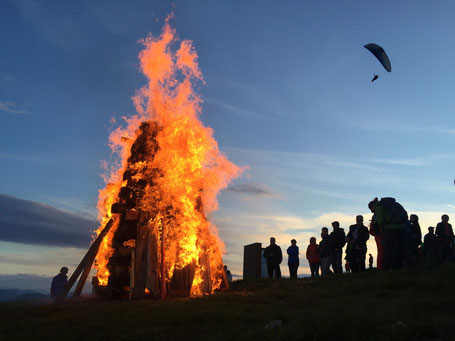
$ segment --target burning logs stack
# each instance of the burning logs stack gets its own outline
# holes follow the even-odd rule
[[[152,297],[181,296],[186,297],[190,295],[196,268],[195,261],[181,268],[175,267],[171,276],[166,268],[166,244],[168,239],[172,237],[173,233],[172,229],[179,227],[175,220],[175,216],[178,212],[170,205],[163,206],[162,199],[163,195],[156,183],[159,176],[163,176],[161,170],[156,168],[149,169],[147,162],[152,160],[159,148],[156,137],[161,127],[155,122],[148,121],[142,123],[139,129],[139,134],[132,146],[127,168],[123,175],[123,180],[126,185],[120,189],[118,196],[118,202],[112,205],[111,213],[118,215],[119,223],[113,235],[112,242],[113,252],[107,265],[110,275],[108,279],[107,290],[99,284],[95,276],[92,282],[96,293],[101,294],[105,291],[108,298],[120,298],[125,297],[141,299],[145,297],[147,291]],[[204,270],[202,288],[202,294],[208,294],[212,292],[209,255],[206,253],[200,257],[199,262]],[[202,201],[198,200],[198,210],[202,213]],[[179,252],[178,248],[172,251]]]

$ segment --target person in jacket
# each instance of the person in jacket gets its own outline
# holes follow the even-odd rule
[[[332,250],[332,266],[334,273],[343,273],[342,262],[343,248],[346,242],[345,239],[346,238],[345,234],[344,229],[340,228],[340,223],[337,221],[333,221],[332,224],[333,231],[330,233],[330,237]],[[352,269],[352,263],[351,266]]]
[[[369,238],[369,232],[367,227],[363,223],[364,220],[362,215],[356,215],[356,224],[350,226],[348,235],[346,237],[346,241],[349,245],[349,261],[351,268],[352,272],[359,272],[365,270],[365,260],[367,249],[366,243]]]
[[[62,267],[59,273],[54,277],[53,277],[50,290],[51,296],[51,298],[57,298],[66,285],[68,280],[67,275],[68,271],[68,267]]]
[[[448,215],[444,214],[441,218],[441,222],[437,224],[435,233],[437,237],[439,242],[441,261],[453,260],[453,256],[452,251],[453,247],[454,235],[453,230],[451,224],[448,223],[449,219]]]
[[[319,275],[320,259],[319,253],[319,249],[318,251],[319,246],[316,242],[316,238],[311,236],[310,241],[310,242],[307,248],[306,253],[306,257],[310,266],[311,276],[312,277],[318,277]]]
[[[404,262],[404,257],[406,249],[406,231],[407,213],[404,222],[394,222],[390,220],[393,215],[390,208],[387,208],[383,202],[384,198],[380,201],[376,198],[367,205],[374,214],[377,226],[381,234],[383,234],[383,256],[384,258],[383,269],[394,269],[402,267]],[[393,198],[392,202],[396,202]]]
[[[378,223],[377,225],[376,221],[374,213],[370,222],[369,233],[370,235],[374,236],[377,248],[377,269],[380,270],[383,268],[383,235],[380,233]]]
[[[299,249],[297,245],[296,244],[296,240],[292,238],[291,242],[291,246],[287,248],[288,260],[288,265],[289,269],[290,277],[296,279],[297,277],[297,272],[299,264]]]
[[[330,267],[332,260],[332,254],[331,252],[332,248],[331,244],[331,240],[329,236],[328,229],[327,227],[323,227],[321,230],[321,241],[319,244],[319,252],[321,263],[321,274],[322,276],[327,275],[331,273]]]
[[[224,269],[226,276],[227,281],[229,284],[232,283],[232,274],[230,270],[228,269],[227,265],[224,265]]]
[[[437,237],[434,232],[434,227],[430,226],[429,228],[428,226],[428,232],[424,237],[423,247],[425,259],[431,263],[429,264],[434,264],[438,262],[439,258],[439,242]]]
[[[422,240],[422,235],[418,216],[411,213],[409,221],[409,228],[408,251],[409,255],[407,263],[411,266],[415,266],[419,264],[421,256],[419,247],[420,247]]]
[[[268,274],[269,278],[273,278],[274,272],[276,278],[281,278],[281,274],[280,265],[282,261],[282,253],[281,248],[277,245],[274,237],[271,237],[269,246],[265,248],[264,252],[264,256],[267,260],[267,264]]]

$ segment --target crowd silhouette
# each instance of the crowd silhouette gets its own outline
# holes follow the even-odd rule
[[[311,277],[326,276],[332,274],[338,274],[343,272],[343,258],[346,273],[354,273],[366,271],[367,242],[372,235],[376,243],[377,249],[376,267],[378,270],[385,269],[397,269],[403,267],[414,267],[424,262],[432,265],[455,260],[454,235],[448,215],[444,214],[436,227],[430,226],[422,242],[422,234],[418,216],[414,213],[409,216],[405,209],[393,198],[376,198],[367,205],[372,213],[369,227],[364,225],[364,219],[363,215],[357,215],[355,219],[356,223],[350,226],[347,235],[338,221],[331,222],[332,230],[329,234],[328,227],[322,227],[319,244],[314,236],[310,238],[305,255],[310,267]],[[281,249],[276,243],[276,239],[271,237],[269,246],[265,248],[264,255],[267,261],[268,274],[269,278],[281,278],[280,264],[283,258]],[[297,271],[299,264],[299,250],[296,240],[292,238],[291,245],[287,250],[290,278],[297,278]],[[370,252],[368,259],[368,269],[373,269],[374,258]]]

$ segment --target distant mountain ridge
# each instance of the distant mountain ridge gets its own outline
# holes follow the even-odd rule
[[[0,289],[0,302],[13,301],[29,301],[44,300],[49,298],[50,296],[49,295],[45,295],[36,291],[32,290],[7,289]]]

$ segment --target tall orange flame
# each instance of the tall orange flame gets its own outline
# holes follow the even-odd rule
[[[222,279],[222,270],[221,250],[223,244],[217,235],[215,226],[206,219],[206,215],[217,208],[216,194],[228,185],[231,180],[240,174],[241,169],[232,163],[220,152],[212,130],[204,125],[199,119],[201,100],[192,87],[196,81],[204,82],[197,60],[197,54],[189,40],[183,40],[178,45],[178,36],[167,19],[160,37],[150,36],[140,41],[145,47],[139,54],[141,70],[148,79],[148,84],[139,90],[132,99],[138,114],[130,118],[125,118],[127,128],[118,128],[110,134],[110,144],[113,151],[119,154],[120,161],[106,179],[106,188],[100,191],[98,208],[101,227],[97,230],[97,235],[111,215],[110,206],[116,202],[120,188],[125,185],[122,176],[127,167],[132,145],[138,136],[141,123],[145,121],[155,121],[160,127],[156,135],[156,141],[159,147],[155,153],[147,156],[145,160],[131,165],[137,172],[135,176],[137,180],[151,178],[156,169],[160,169],[160,176],[154,180],[154,186],[146,186],[142,200],[137,204],[142,211],[149,212],[157,227],[158,216],[155,212],[163,212],[172,207],[174,220],[166,227],[167,233],[165,238],[166,257],[165,262],[168,279],[172,276],[173,269],[181,269],[187,265],[196,263],[195,275],[191,291],[192,295],[202,294],[199,286],[202,282],[201,273],[208,270],[211,275],[211,285],[212,291],[220,287]],[[96,260],[97,276],[101,284],[106,284],[109,274],[107,263],[112,253],[111,243],[115,228],[104,239]],[[210,258],[210,269],[205,269],[206,264],[198,264],[202,253],[208,254]]]

